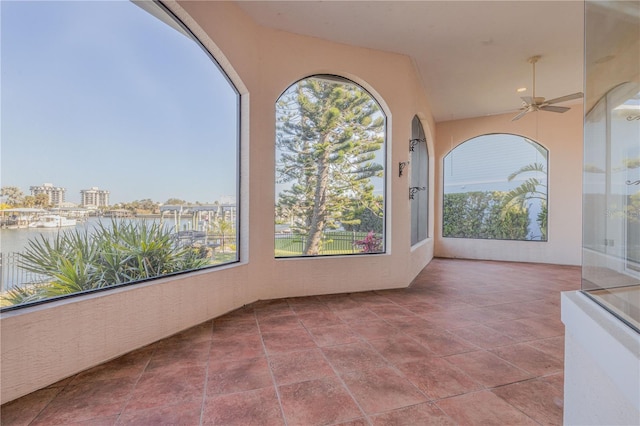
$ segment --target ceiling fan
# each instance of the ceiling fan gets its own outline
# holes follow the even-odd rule
[[[527,60],[532,64],[533,70],[533,81],[532,92],[533,96],[527,96],[521,97],[523,104],[520,109],[520,113],[514,117],[511,121],[515,121],[518,120],[528,113],[541,110],[559,113],[563,113],[569,110],[569,107],[555,106],[551,104],[559,103],[583,97],[583,93],[579,92],[548,100],[543,97],[536,97],[535,92],[535,65],[540,58],[540,56],[533,56]]]

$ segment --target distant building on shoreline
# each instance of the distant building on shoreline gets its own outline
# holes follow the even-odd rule
[[[31,195],[36,196],[40,194],[45,194],[48,196],[50,205],[59,207],[61,204],[65,202],[65,198],[66,188],[60,187],[56,187],[51,183],[44,183],[43,185],[30,187]]]
[[[106,190],[101,190],[97,187],[91,187],[90,189],[80,190],[81,198],[81,207],[86,208],[94,208],[105,207],[109,205],[109,196],[110,192]]]

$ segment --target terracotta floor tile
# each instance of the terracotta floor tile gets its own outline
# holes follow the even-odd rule
[[[429,313],[434,312],[452,311],[465,310],[473,308],[473,305],[457,300],[457,296],[447,298],[437,298],[438,302],[436,303],[432,303],[432,308]]]
[[[346,309],[335,309],[334,314],[344,321],[350,324],[354,323],[358,323],[374,321],[382,319],[375,314],[375,313],[368,309],[363,307],[355,302],[354,303],[353,307]]]
[[[510,337],[486,326],[482,325],[473,326],[454,330],[452,330],[452,333],[461,338],[479,347],[486,349],[507,345],[515,343],[515,341]]]
[[[516,366],[517,367],[529,372],[536,376],[541,376],[559,372],[563,370],[563,360],[549,355],[526,344],[517,344],[515,345],[505,346],[489,350],[494,354]]]
[[[176,366],[194,365],[192,366],[205,365],[209,360],[212,343],[210,340],[201,342],[184,344],[174,344],[157,347],[150,359],[146,371],[178,365]]]
[[[478,347],[457,337],[452,333],[446,330],[440,330],[429,329],[421,331],[408,333],[409,335],[436,355],[439,356],[444,356],[479,350]]]
[[[539,423],[546,425],[561,425],[563,416],[563,394],[560,390],[549,383],[539,379],[517,383],[493,389],[492,392],[507,402],[520,410]]]
[[[516,322],[518,320],[508,320],[506,321],[493,322],[485,324],[488,327],[502,334],[506,335],[511,338],[515,342],[521,342],[533,340],[539,339],[526,329],[520,323]]]
[[[336,346],[328,347],[322,349],[329,362],[339,373],[343,373],[355,370],[362,370],[382,367],[388,363],[376,351],[367,344],[363,343],[355,343]]]
[[[133,378],[137,379],[143,372],[147,366],[156,347],[147,347],[140,350],[135,351],[82,372],[76,375],[70,383],[75,385],[81,382],[88,382],[118,378]]]
[[[152,372],[145,372],[136,385],[125,409],[135,411],[164,406],[171,404],[177,404],[193,402],[202,400],[204,390],[206,371],[206,365],[201,367],[186,367],[182,369],[175,369],[168,371],[164,370],[160,370]]]
[[[526,342],[528,345],[537,349],[547,354],[559,359],[564,360],[564,336],[558,336],[550,338],[531,341]]]
[[[243,307],[216,318],[213,321],[214,329],[225,323],[233,324],[237,325],[242,324],[247,324],[256,323],[256,319],[254,309],[251,307]]]
[[[322,347],[339,345],[342,344],[359,342],[361,339],[348,325],[343,324],[325,327],[308,328],[309,333],[310,333],[318,346]]]
[[[375,340],[370,340],[369,343],[373,347],[389,362],[396,365],[412,361],[421,361],[425,362],[435,356],[432,352],[409,337],[404,335]]]
[[[135,379],[127,378],[114,379],[80,383],[76,385],[68,385],[48,404],[36,418],[33,424],[64,424],[117,415],[121,413],[135,385]]]
[[[322,378],[334,377],[335,373],[319,349],[275,355],[269,357],[269,364],[272,372],[277,384],[281,385]]]
[[[533,312],[529,307],[531,303],[521,302],[517,302],[513,303],[509,303],[492,306],[490,309],[494,312],[498,319],[491,320],[490,322],[494,322],[507,321],[514,320],[537,315],[537,313]]]
[[[473,326],[477,324],[476,320],[466,318],[458,314],[465,311],[464,310],[454,311],[447,310],[438,312],[436,311],[421,315],[422,318],[432,324],[431,328],[435,328],[445,330],[453,330]]]
[[[564,336],[564,324],[560,321],[560,316],[554,317],[540,316],[542,317],[536,317],[524,318],[517,321],[520,324],[536,338],[539,339],[560,336]]]
[[[349,325],[354,331],[366,339],[373,340],[396,335],[398,333],[398,329],[394,327],[384,320],[378,319],[364,322],[352,323]]]
[[[194,343],[210,341],[212,337],[213,327],[213,321],[208,321],[178,333],[165,339],[160,343],[164,344],[185,343],[193,344]]]
[[[440,329],[441,327],[419,316],[416,315],[408,317],[403,317],[387,319],[386,322],[397,329],[407,334],[412,334],[421,332],[428,329]]]
[[[560,336],[564,335],[564,327],[559,318],[529,317],[516,320],[500,322],[487,324],[487,326],[507,335],[518,342],[534,340]]]
[[[36,391],[6,404],[2,405],[0,413],[0,421],[3,426],[25,425],[29,425],[38,415],[55,397],[62,389],[61,386],[57,388],[47,388]]]
[[[64,423],[64,426],[110,426],[114,425],[117,421],[118,417],[116,414],[111,416],[95,418],[74,422]],[[32,426],[42,426],[41,424],[37,423],[33,423]]]
[[[302,311],[298,315],[299,319],[306,328],[318,328],[322,327],[344,325],[343,320],[334,313],[330,311],[310,311],[306,312]]]
[[[386,306],[395,304],[391,299],[381,292],[361,292],[357,293],[350,294],[350,298],[360,303],[364,306],[370,307],[375,306]]]
[[[445,357],[445,359],[463,371],[473,379],[488,387],[493,387],[511,383],[527,379],[534,377],[534,375],[516,367],[499,357],[487,351],[477,351]]]
[[[482,389],[484,387],[461,370],[442,358],[434,358],[423,362],[411,362],[399,365],[398,368],[413,384],[431,399],[440,399],[475,391]]]
[[[121,415],[116,423],[117,426],[126,425],[134,426],[147,425],[199,425],[202,408],[202,401],[183,404],[171,405],[144,410],[134,411],[127,410]]]
[[[46,387],[49,388],[63,388],[73,380],[74,380],[75,376],[71,376],[56,382]]]
[[[302,329],[302,324],[295,313],[292,312],[289,314],[274,316],[270,316],[258,319],[258,323],[260,328],[261,333],[279,331],[293,329]]]
[[[393,305],[389,305],[377,306],[370,306],[369,309],[381,318],[385,319],[396,318],[402,318],[415,315],[414,313],[407,309],[394,304]]]
[[[337,378],[325,378],[280,386],[279,391],[285,418],[288,425],[303,425],[307,426],[332,424],[362,417],[362,413],[348,392]]]
[[[294,312],[298,313],[298,311],[303,312],[310,312],[321,311],[330,312],[331,310],[327,304],[323,301],[316,297],[312,296],[303,296],[299,297],[291,297],[286,301]]]
[[[550,384],[555,387],[557,391],[561,394],[564,394],[564,372],[560,372],[562,373],[558,373],[542,377],[540,380],[544,381]]]
[[[328,296],[322,296],[328,298],[326,302],[332,311],[338,312],[342,312],[354,309],[369,311],[363,305],[363,304],[349,297],[349,295],[343,295],[340,297],[332,297],[338,295],[330,295]]]
[[[249,335],[238,335],[225,339],[212,341],[209,355],[209,359],[218,359],[220,360],[231,359],[254,358],[264,356],[264,349],[261,336],[257,334],[253,334]]]
[[[457,423],[461,425],[516,425],[520,426],[533,425],[537,425],[537,423],[509,404],[489,391],[484,390],[479,392],[462,395],[438,401],[436,405],[441,409]]]
[[[345,422],[338,423],[331,426],[370,426],[370,424],[367,420],[363,418],[358,418],[360,419],[356,419]]]
[[[427,401],[427,397],[421,392],[409,381],[394,370],[387,367],[383,367],[370,370],[362,370],[346,373],[342,376],[344,381],[351,393],[362,408],[368,414],[381,413],[395,409],[409,406],[421,403]]]
[[[235,340],[244,336],[259,336],[260,332],[259,328],[255,319],[254,318],[253,323],[243,323],[235,324],[232,322],[225,322],[221,324],[214,324],[214,327],[212,335],[212,342],[218,342],[230,340]]]
[[[304,328],[297,329],[271,332],[262,334],[267,353],[271,355],[281,353],[298,351],[316,348],[317,346],[312,338]]]
[[[270,370],[267,361],[266,357],[256,358],[242,359],[234,361],[218,361],[212,360],[210,364],[207,376],[206,392],[207,398],[217,394],[225,394],[252,390],[266,387],[273,386],[273,382]]]
[[[424,300],[427,298],[423,295],[421,295],[417,299],[411,300],[404,303],[400,300],[395,302],[417,315],[427,314],[433,312],[435,308],[433,304]]]
[[[253,391],[224,395],[206,399],[202,417],[202,425],[247,426],[280,426],[285,424],[281,411],[277,396],[274,388],[266,388]]]
[[[372,422],[373,426],[407,426],[426,425],[455,426],[456,424],[452,419],[442,412],[438,407],[431,403],[420,404],[392,411],[372,417]]]
[[[258,322],[271,317],[296,315],[296,312],[288,304],[285,300],[277,299],[278,304],[268,307],[260,308],[256,307],[254,310],[255,316]]]

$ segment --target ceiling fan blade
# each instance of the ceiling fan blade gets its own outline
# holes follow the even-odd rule
[[[525,115],[529,112],[530,112],[530,109],[528,108],[522,111],[517,115],[514,117],[513,117],[511,121],[516,121],[523,117]]]
[[[578,92],[572,94],[552,99],[545,102],[547,104],[551,104],[558,103],[571,100],[576,99],[582,98],[584,96],[582,92]]]
[[[528,105],[530,105],[534,104],[534,98],[533,98],[530,96],[525,96],[520,98]]]
[[[556,106],[552,106],[546,105],[548,106],[541,106],[540,109],[541,110],[552,112],[561,113],[563,113],[571,109],[567,107]]]

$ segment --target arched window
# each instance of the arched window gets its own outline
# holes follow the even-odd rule
[[[411,202],[411,245],[414,245],[428,237],[428,202],[429,198],[428,185],[428,180],[429,160],[425,133],[419,118],[415,116],[412,121],[411,161],[411,187],[413,188]]]
[[[547,241],[547,186],[548,152],[543,146],[525,137],[508,134],[489,134],[470,139],[453,149],[444,159],[443,237],[482,239],[526,240]]]
[[[239,94],[195,35],[158,2],[10,2],[2,4],[2,201],[8,208],[2,219],[2,235],[2,304],[20,304],[78,292],[94,291],[237,261],[236,214],[238,186]],[[7,279],[8,267],[16,272]]]
[[[380,106],[370,94],[356,84],[339,76],[317,75],[299,81],[288,88],[278,99],[276,105],[276,194],[275,257],[335,255],[384,252],[385,192],[385,116]]]

